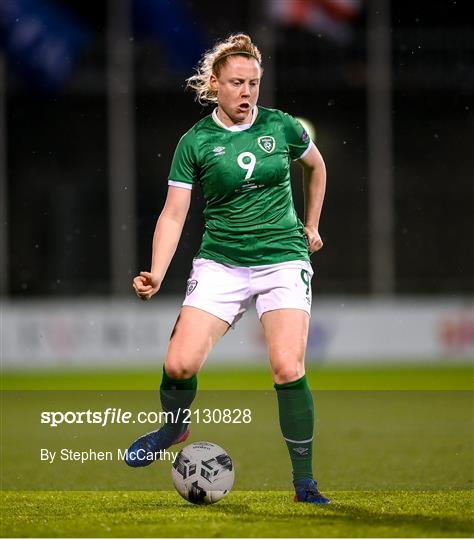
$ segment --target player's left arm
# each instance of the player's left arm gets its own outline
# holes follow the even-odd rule
[[[304,190],[304,230],[308,240],[308,249],[311,254],[323,248],[323,243],[319,231],[319,223],[324,199],[326,184],[326,167],[322,156],[315,144],[311,142],[311,146],[309,150],[298,162],[302,165],[304,178],[303,180]]]

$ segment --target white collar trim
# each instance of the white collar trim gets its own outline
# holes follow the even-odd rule
[[[236,124],[231,126],[227,126],[218,118],[217,113],[217,106],[212,112],[212,118],[217,125],[229,131],[235,132],[247,130],[252,126],[256,119],[258,114],[258,107],[254,106],[252,110],[252,119],[250,123],[242,124]]]

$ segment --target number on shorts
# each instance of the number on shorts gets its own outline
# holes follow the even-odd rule
[[[237,160],[238,165],[243,169],[247,171],[245,178],[246,181],[251,177],[255,167],[256,163],[256,158],[254,154],[250,152],[243,152],[238,155]],[[244,158],[246,160],[244,163]]]

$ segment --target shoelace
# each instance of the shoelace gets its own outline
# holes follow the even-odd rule
[[[158,431],[157,433],[147,439],[142,443],[145,447],[147,451],[153,452],[156,448],[159,443],[163,444],[163,440],[165,436],[162,432],[160,435]]]
[[[305,494],[305,498],[309,496],[313,496],[320,497],[322,496],[318,488],[316,483],[314,482],[304,488]]]

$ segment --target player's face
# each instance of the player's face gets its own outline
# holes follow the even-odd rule
[[[254,58],[241,56],[229,57],[226,64],[221,69],[218,77],[211,75],[211,87],[217,91],[218,109],[218,116],[225,125],[242,124],[250,122],[252,117],[252,109],[256,104],[258,99],[261,70],[260,66]]]

